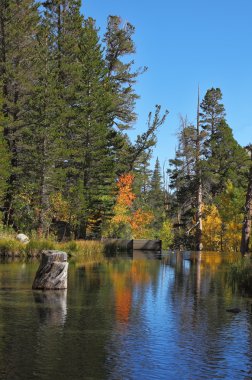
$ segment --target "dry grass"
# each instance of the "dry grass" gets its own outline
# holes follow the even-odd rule
[[[12,237],[5,237],[1,236],[0,239],[0,254],[4,256],[14,256],[12,257],[19,256],[24,256],[26,252],[25,251],[25,245],[14,238]]]
[[[2,234],[0,237],[0,255],[4,256],[13,257],[19,256],[20,257],[39,257],[43,250],[59,250],[64,251],[75,261],[86,263],[87,262],[96,262],[102,260],[104,257],[104,246],[101,242],[97,241],[74,240],[72,241],[59,243],[49,239],[33,239],[27,244],[22,243],[17,240],[13,234]]]
[[[79,240],[74,240],[69,242],[59,243],[57,245],[57,249],[59,249],[68,253],[75,261],[82,262],[90,262],[102,260],[104,257],[104,246],[101,242],[97,241]]]

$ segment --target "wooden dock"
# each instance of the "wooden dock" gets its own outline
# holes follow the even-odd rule
[[[112,250],[125,251],[132,251],[133,249],[133,240],[121,239],[106,238],[101,240],[104,245],[108,248]]]
[[[161,251],[162,249],[162,241],[160,240],[153,240],[139,239],[135,239],[137,240],[133,240],[133,250],[150,251]]]
[[[125,251],[133,251],[137,250],[146,251],[150,251],[161,252],[162,248],[162,241],[160,240],[135,239],[131,240],[121,239],[111,239],[107,238],[109,239],[102,239],[102,243],[104,243],[107,248],[111,248],[112,250]]]

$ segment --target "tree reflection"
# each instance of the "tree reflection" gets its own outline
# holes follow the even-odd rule
[[[251,310],[246,308],[251,301],[235,295],[225,283],[225,262],[230,260],[222,255],[202,252],[182,254],[178,252],[164,256],[161,260],[148,260],[148,256],[134,255],[130,258],[115,258],[93,266],[79,267],[70,266],[68,291],[31,292],[31,284],[37,267],[4,264],[0,278],[1,289],[0,332],[0,377],[18,379],[21,372],[26,380],[35,378],[46,379],[128,379],[211,378],[243,378],[251,376],[251,328],[252,324]],[[226,313],[225,309],[233,306],[240,307],[243,311],[237,315]]]
[[[155,264],[153,267],[153,260],[147,260],[154,257],[150,251],[148,254],[138,251],[133,254],[132,260],[115,260],[108,264],[110,279],[114,288],[115,300],[115,318],[117,322],[125,324],[129,322],[130,313],[132,308],[132,303],[133,293],[136,287],[143,287],[145,286],[156,278],[153,271]],[[159,267],[159,262],[155,268]]]

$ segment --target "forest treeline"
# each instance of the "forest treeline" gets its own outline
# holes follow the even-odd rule
[[[167,111],[161,112],[160,106],[155,106],[153,113],[148,114],[146,131],[132,143],[127,135],[127,130],[132,127],[136,120],[135,105],[138,96],[135,91],[134,85],[137,79],[147,68],[136,69],[133,58],[135,51],[133,39],[134,27],[128,22],[123,24],[118,16],[109,16],[106,33],[100,40],[95,22],[92,18],[84,18],[80,12],[81,0],[55,0],[40,2],[29,0],[2,0],[0,6],[0,59],[1,103],[0,157],[1,162],[0,185],[0,198],[3,224],[26,232],[37,231],[40,237],[61,230],[61,235],[83,238],[100,237],[113,213],[113,209],[117,195],[117,179],[126,172],[140,172],[156,141],[156,129],[165,122]]]
[[[146,130],[132,142],[126,132],[134,126],[137,118],[135,107],[138,96],[135,90],[135,84],[139,76],[146,71],[146,67],[135,68],[134,26],[127,22],[123,24],[119,16],[108,16],[106,33],[101,37],[94,19],[84,17],[80,12],[81,0],[51,0],[40,2],[32,0],[2,0],[0,6],[0,200],[2,226],[25,232],[36,232],[40,237],[54,234],[60,238],[90,239],[103,237],[136,238],[162,238],[165,247],[217,250],[239,250],[242,226],[246,217],[244,206],[249,179],[250,153],[237,143],[227,123],[221,90],[217,88],[209,89],[195,107],[196,122],[192,123],[182,116],[175,158],[171,160],[169,169],[161,168],[158,158],[154,170],[150,169],[152,150],[156,143],[158,128],[164,124],[168,113],[157,106],[147,115]]]

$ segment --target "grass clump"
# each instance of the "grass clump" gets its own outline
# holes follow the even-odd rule
[[[43,250],[49,250],[58,249],[56,248],[56,244],[54,241],[45,239],[32,239],[25,247],[25,252],[29,257],[34,256],[39,256]]]
[[[13,236],[0,236],[0,255],[5,256],[9,256],[9,257],[13,256],[18,257],[16,256],[25,257],[23,256],[32,257],[39,256],[43,250],[56,249],[56,243],[50,240],[43,239],[33,240],[26,244],[19,241]]]
[[[57,242],[52,239],[41,239],[34,237],[26,244],[21,242],[17,240],[15,234],[4,233],[0,234],[0,256],[17,257],[39,257],[43,250],[59,250],[64,251],[75,261],[82,263],[89,263],[101,261],[104,257],[104,245],[100,241],[78,240],[74,240],[66,242]]]
[[[25,249],[26,248],[24,244],[20,242],[13,237],[0,237],[0,254],[2,254],[4,256],[24,256],[26,252]]]
[[[237,289],[243,292],[248,294],[252,294],[252,261],[250,257],[243,257],[245,258],[241,258],[234,263],[231,264],[230,267],[228,274],[228,280],[229,284],[234,288],[232,289]]]
[[[97,241],[81,240],[74,240],[72,241],[60,243],[57,244],[57,249],[59,249],[68,253],[68,255],[74,259],[74,261],[81,262],[90,262],[102,260],[104,257],[104,246],[101,242]]]

